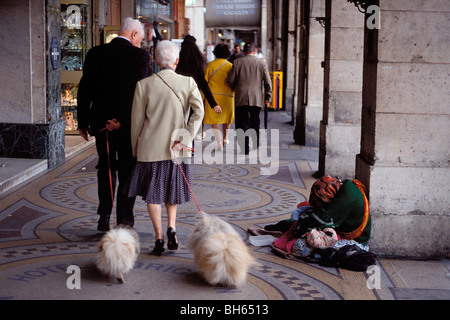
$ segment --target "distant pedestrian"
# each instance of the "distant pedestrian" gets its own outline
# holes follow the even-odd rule
[[[234,47],[234,49],[233,54],[229,57],[228,61],[231,63],[234,63],[235,60],[239,58],[241,58],[245,56],[243,52],[242,53],[241,48],[239,44],[236,44]]]
[[[234,94],[226,80],[228,74],[232,68],[232,64],[226,60],[230,55],[230,50],[227,44],[223,43],[219,43],[214,49],[215,60],[209,63],[206,69],[205,76],[212,93],[216,101],[220,104],[222,111],[220,114],[213,112],[208,103],[206,103],[204,123],[212,125],[213,130],[216,140],[218,149],[221,150],[225,144],[229,142],[228,138],[228,133],[232,123],[234,122]],[[222,132],[221,134],[219,125],[222,125]]]
[[[262,50],[260,48],[256,48],[256,51],[255,56],[261,59],[264,59],[264,57],[262,53]]]
[[[272,89],[270,77],[265,59],[260,59],[255,56],[255,46],[251,43],[245,43],[244,50],[245,57],[235,60],[232,68],[227,78],[228,84],[235,92],[235,121],[236,129],[242,129],[246,134],[249,129],[254,129],[256,136],[256,141],[252,141],[254,149],[259,148],[260,112],[262,107],[268,108],[272,95]],[[247,134],[243,137],[238,137],[238,143],[242,153],[249,154],[249,138]]]

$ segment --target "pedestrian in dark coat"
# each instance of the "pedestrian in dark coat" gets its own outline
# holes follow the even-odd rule
[[[80,135],[88,141],[88,134],[95,136],[97,151],[99,158],[97,167],[99,204],[97,212],[100,216],[98,223],[98,231],[109,231],[109,218],[112,210],[114,193],[117,177],[119,181],[117,193],[117,224],[134,225],[134,217],[133,210],[135,198],[128,198],[128,184],[135,161],[132,156],[130,133],[131,110],[136,83],[150,74],[149,66],[150,58],[149,53],[140,47],[145,35],[145,31],[140,21],[127,17],[123,22],[118,36],[109,43],[92,48],[88,51],[83,68],[83,75],[80,81],[78,91],[78,127]]]

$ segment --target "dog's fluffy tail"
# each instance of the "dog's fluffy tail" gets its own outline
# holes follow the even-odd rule
[[[140,250],[139,240],[134,230],[129,230],[125,228],[115,228],[108,232],[101,240],[98,245],[99,251],[96,261],[97,268],[103,273],[107,275],[123,281],[123,275],[133,268]]]
[[[203,273],[206,280],[213,285],[221,284],[227,286],[233,286],[238,287],[242,285],[246,282],[247,270],[253,264],[254,259],[250,254],[247,247],[237,235],[231,234],[219,233],[211,234],[211,238],[207,241],[203,242],[196,252],[196,260],[199,264],[199,266]]]

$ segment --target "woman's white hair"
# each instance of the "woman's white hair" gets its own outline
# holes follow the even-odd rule
[[[167,40],[163,40],[163,41],[158,42],[155,52],[155,57],[158,63],[161,67],[173,65],[179,57],[180,48],[177,44],[171,41]]]
[[[140,35],[145,34],[144,26],[143,25],[139,20],[129,17],[124,19],[121,25],[120,30],[119,32],[122,33],[127,31],[129,32],[138,31],[142,34]]]

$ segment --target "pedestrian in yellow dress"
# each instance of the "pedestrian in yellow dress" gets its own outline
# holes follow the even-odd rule
[[[234,120],[234,93],[228,85],[226,80],[228,73],[232,68],[232,64],[227,60],[231,53],[227,44],[221,43],[215,46],[214,52],[216,59],[208,64],[205,73],[205,78],[217,104],[221,106],[222,110],[220,114],[214,112],[211,108],[206,100],[204,123],[212,125],[213,130],[217,143],[218,150],[222,149],[224,144],[229,142],[227,138],[230,127]],[[220,126],[221,124],[223,133],[220,132]]]

